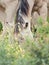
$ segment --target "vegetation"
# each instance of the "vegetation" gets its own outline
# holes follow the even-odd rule
[[[49,65],[49,22],[47,25],[47,23],[43,25],[42,26],[41,21],[43,20],[39,19],[38,22],[40,21],[39,25],[40,24],[41,25],[37,26],[37,30],[35,34],[34,35],[34,41],[30,41],[27,37],[26,40],[26,42],[22,44],[20,44],[16,41],[13,39],[11,43],[10,43],[8,34],[3,38],[0,37],[0,65],[28,65],[26,64],[31,65]]]
[[[1,22],[0,23],[0,33],[3,29],[3,26]]]

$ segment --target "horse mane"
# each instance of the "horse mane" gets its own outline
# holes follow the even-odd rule
[[[29,9],[29,5],[27,1],[28,0],[21,0],[21,6],[20,7],[22,14],[28,15]]]
[[[22,23],[22,16],[21,18],[20,14],[26,15],[27,17],[29,9],[29,5],[27,1],[28,0],[21,0],[21,2],[16,14],[16,21],[21,21]],[[20,11],[21,11],[21,12],[20,13]],[[20,19],[19,20],[19,18],[20,18]]]
[[[19,7],[16,13],[16,17],[15,22],[16,26],[15,24],[15,31],[19,32],[18,28],[19,30],[18,25],[18,23],[20,23],[22,27],[22,24],[24,24],[24,21],[22,16],[21,15],[21,14],[24,15],[28,16],[29,9],[29,5],[27,1],[28,0],[21,0]],[[29,24],[26,24],[26,28],[27,26]]]

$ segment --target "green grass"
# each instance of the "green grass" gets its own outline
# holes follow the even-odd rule
[[[47,17],[47,21],[49,22],[49,17]]]
[[[37,26],[37,30],[35,34],[33,35],[35,35],[34,40],[35,41],[30,41],[30,38],[29,40],[27,36],[26,41],[26,42],[22,44],[18,44],[18,42],[13,39],[11,43],[10,43],[9,39],[9,35],[8,34],[3,38],[0,37],[0,65],[28,65],[26,64],[31,65],[49,65],[49,25],[43,26],[45,25],[40,24],[40,26]],[[49,23],[48,22],[48,24],[49,24]]]
[[[0,23],[0,33],[3,29],[3,26],[1,22]]]

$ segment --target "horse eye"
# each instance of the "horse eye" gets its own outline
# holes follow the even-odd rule
[[[26,27],[28,27],[28,21],[25,26]]]

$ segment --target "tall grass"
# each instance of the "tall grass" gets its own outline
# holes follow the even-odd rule
[[[16,41],[13,39],[14,42],[12,43],[13,42],[10,43],[8,34],[3,38],[0,37],[0,65],[28,65],[26,64],[31,65],[49,65],[49,24],[45,25],[40,24],[40,26],[37,26],[37,30],[35,34],[34,40],[30,41],[30,38],[29,40],[27,36],[26,41],[27,42],[20,44]]]

